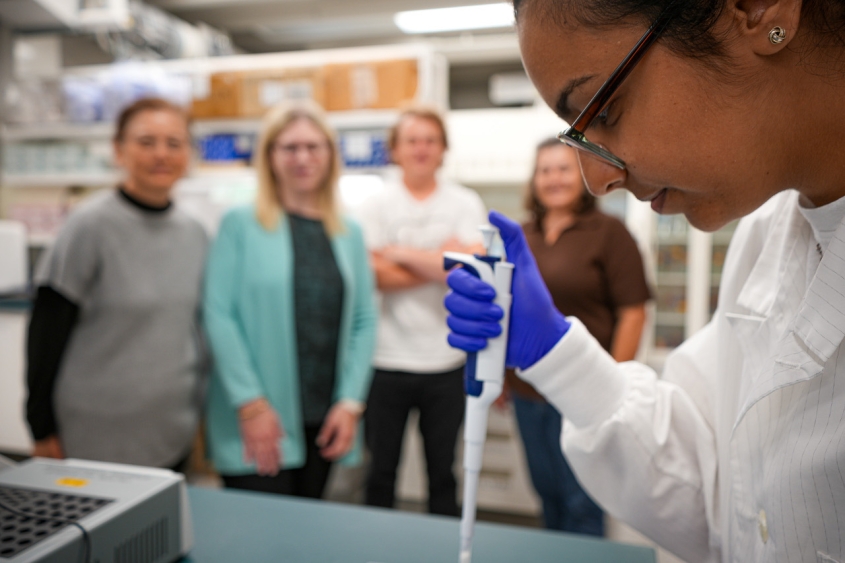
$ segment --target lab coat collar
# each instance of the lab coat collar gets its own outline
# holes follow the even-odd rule
[[[824,365],[836,350],[845,335],[845,286],[843,279],[845,268],[845,227],[841,224],[808,288],[806,270],[808,248],[814,247],[812,231],[797,206],[797,196],[788,199],[772,219],[772,224],[778,226],[768,230],[757,259],[736,300],[739,310],[724,312],[744,357],[746,367],[751,369],[739,388],[740,403],[734,430],[752,406],[775,389],[811,379],[823,371]]]
[[[845,223],[844,217],[823,256],[817,271],[809,287],[794,324],[795,335],[801,339],[809,350],[824,364],[829,360],[839,347],[845,335],[845,224]]]
[[[804,295],[794,321],[787,331],[794,333],[814,359],[823,365],[831,358],[845,337],[845,218],[842,219]],[[812,245],[812,231],[798,208],[797,196],[794,196],[785,210],[782,230],[772,229],[752,270],[737,299],[737,304],[762,321],[783,312],[782,301],[788,298],[786,284],[795,284],[795,273],[787,270],[790,263],[806,264],[806,250],[808,244]],[[803,254],[792,261],[789,257],[796,252]]]
[[[790,259],[792,253],[797,252],[796,246],[799,241],[808,236],[808,225],[797,207],[797,194],[792,194],[782,207],[772,221],[783,225],[781,229],[774,228],[769,231],[753,267],[737,297],[736,303],[748,316],[764,320],[778,310],[777,303],[785,298],[783,288],[785,280],[791,277],[790,266],[794,264]],[[805,260],[798,263],[803,265]]]

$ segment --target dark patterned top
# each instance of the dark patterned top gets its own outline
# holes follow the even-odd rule
[[[343,281],[334,257],[330,241],[322,222],[289,214],[290,225],[294,252],[294,297],[299,373],[302,397],[303,419],[306,426],[320,425],[332,404],[336,372],[337,353],[344,291]]]

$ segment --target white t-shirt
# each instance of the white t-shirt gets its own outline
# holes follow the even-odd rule
[[[416,200],[406,189],[399,177],[388,179],[383,191],[364,202],[358,209],[356,214],[362,224],[368,249],[376,250],[392,244],[430,250],[438,249],[451,238],[466,244],[482,242],[478,226],[488,222],[484,205],[477,193],[463,186],[439,180],[435,192],[423,201]],[[373,362],[375,367],[380,369],[424,373],[442,372],[457,368],[465,362],[465,353],[448,346],[447,339],[446,311],[442,302],[448,290],[444,284],[432,282],[406,290],[386,292],[380,295],[380,317],[377,346]]]

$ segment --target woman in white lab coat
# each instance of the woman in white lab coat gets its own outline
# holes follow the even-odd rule
[[[587,333],[580,321],[556,313],[518,226],[497,214],[490,218],[500,228],[515,269],[508,362],[564,414],[563,448],[580,481],[609,513],[623,519],[687,561],[845,561],[845,371],[839,363],[845,329],[845,141],[845,3],[826,0],[651,0],[578,0],[557,3],[550,0],[516,0],[517,25],[525,67],[546,103],[573,125],[560,137],[578,150],[583,176],[594,194],[625,187],[661,214],[682,213],[698,228],[711,231],[743,215],[727,257],[717,311],[711,323],[669,356],[662,376],[635,362],[616,364]],[[468,351],[482,348],[501,314],[481,282],[461,270],[449,275],[450,343]]]

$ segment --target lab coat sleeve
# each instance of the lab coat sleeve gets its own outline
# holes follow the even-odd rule
[[[368,394],[372,375],[372,358],[375,347],[378,316],[374,300],[374,278],[369,263],[363,235],[359,226],[349,220],[348,227],[351,231],[352,245],[354,252],[353,263],[355,270],[355,283],[353,300],[351,329],[345,363],[342,367],[342,375],[339,382],[339,398],[365,402]]]
[[[209,251],[204,282],[203,319],[205,330],[214,361],[214,377],[218,377],[232,407],[236,408],[266,394],[251,360],[242,329],[237,320],[236,306],[238,290],[243,272],[242,256],[243,252],[242,224],[238,215],[243,210],[235,210],[227,215],[222,222],[216,238]]]
[[[660,380],[652,369],[635,362],[615,363],[577,319],[571,318],[572,328],[544,358],[520,374],[548,399],[564,416],[562,447],[580,482],[606,510],[690,563],[719,561],[716,445],[706,389],[711,389],[715,351],[715,332],[709,325],[679,348],[667,362],[664,378]]]

